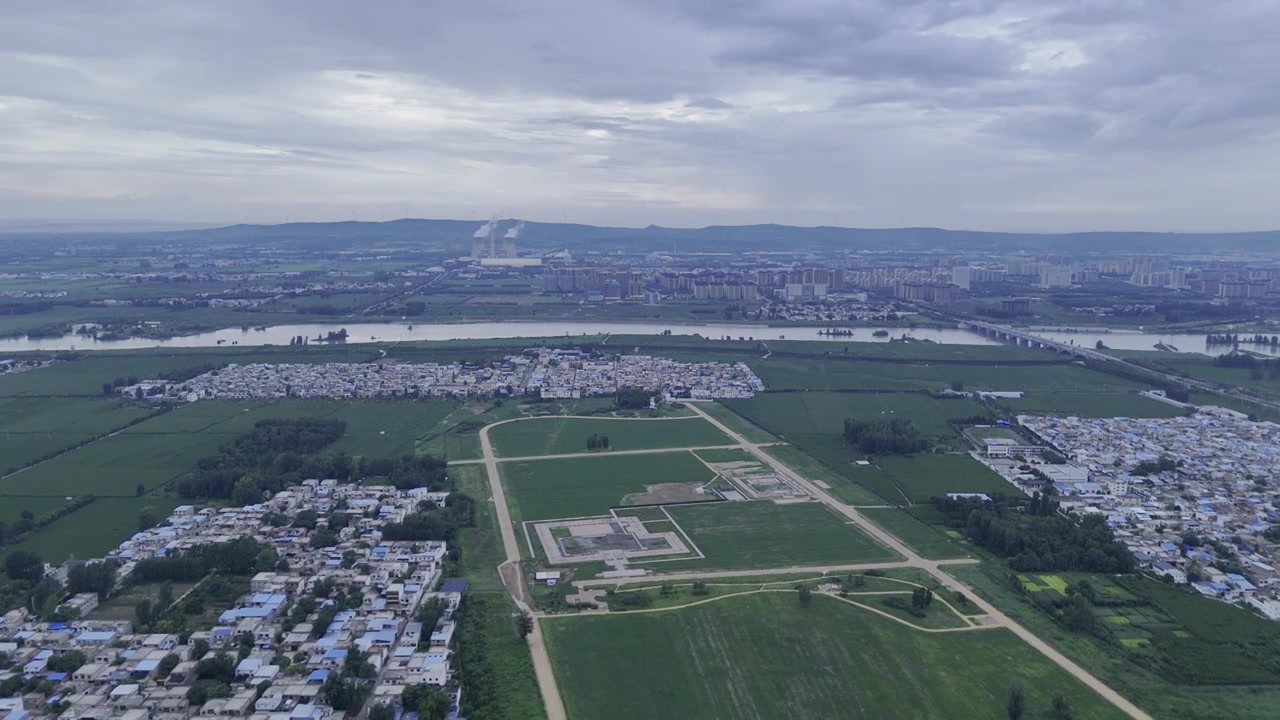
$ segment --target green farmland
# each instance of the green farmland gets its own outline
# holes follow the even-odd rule
[[[969,399],[938,399],[925,394],[804,392],[800,393],[766,393],[750,399],[724,401],[726,405],[767,430],[788,440],[798,435],[843,433],[845,419],[852,418],[860,420],[899,419],[911,420],[923,435],[953,435],[949,420],[986,414],[981,406]]]
[[[588,437],[596,434],[608,436],[611,450],[619,451],[645,449],[675,448],[729,445],[733,442],[708,421],[696,416],[684,418],[662,419],[620,419],[548,417],[509,423],[495,427],[489,434],[499,457],[526,457],[551,454],[565,454],[585,452]]]
[[[626,456],[620,455],[502,463],[500,469],[511,503],[524,521],[602,515],[612,507],[628,504],[628,496],[645,492],[649,486],[663,484],[703,485],[713,479],[715,475],[689,451]]]
[[[696,568],[745,569],[887,561],[899,559],[896,553],[877,542],[821,504],[811,503],[781,505],[767,500],[744,502],[721,502],[667,507],[667,511],[688,537],[707,557],[702,560],[656,562],[650,567],[659,572]]]
[[[876,463],[883,472],[884,476],[913,503],[927,503],[932,497],[953,493],[977,493],[1021,495],[1021,491],[984,465],[966,454],[923,454],[914,456],[884,456],[876,459]]]
[[[1085,417],[1170,418],[1186,414],[1183,409],[1133,393],[1033,391],[1018,399],[1000,399],[998,403],[1016,413],[1066,415]]]
[[[695,607],[660,612],[545,619],[541,623],[570,719],[649,720],[657,709],[665,716],[682,718],[783,720],[796,717],[799,708],[807,719],[968,719],[1003,717],[1007,685],[1016,678],[1027,688],[1029,710],[1045,714],[1053,692],[1066,694],[1080,720],[1100,720],[1125,717],[1010,633],[998,629],[930,635],[821,595],[808,608],[800,607],[791,591],[726,598]]]
[[[166,517],[182,502],[176,498],[146,497],[99,498],[86,507],[80,509],[37,531],[21,543],[4,548],[4,554],[17,550],[29,550],[38,553],[46,562],[59,563],[73,557],[81,559],[103,556],[137,531],[138,516],[144,508],[152,507],[160,518]]]
[[[929,525],[902,509],[896,508],[863,508],[858,511],[874,523],[886,530],[923,557],[929,559],[948,559],[969,557],[968,545],[957,533],[954,537],[944,528]]]
[[[7,473],[52,454],[73,447],[98,435],[116,430],[154,413],[155,409],[126,401],[109,399],[67,398],[2,398],[0,402],[0,473]]]

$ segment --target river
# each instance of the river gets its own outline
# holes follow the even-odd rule
[[[566,321],[562,322],[495,322],[442,324],[395,322],[372,323],[324,323],[277,325],[260,330],[235,327],[163,339],[141,337],[99,341],[77,334],[43,338],[14,337],[0,339],[0,352],[75,350],[79,351],[190,347],[289,345],[291,339],[300,335],[312,340],[345,327],[348,332],[348,345],[357,343],[529,337],[571,337],[587,335],[661,335],[670,330],[671,334],[770,341],[782,339],[839,342],[885,342],[905,336],[942,344],[971,345],[994,345],[998,342],[962,329],[853,328],[850,335],[827,336],[817,327],[771,327],[760,325],[603,322]],[[1092,349],[1100,339],[1111,349],[1152,350],[1161,342],[1182,352],[1211,353],[1227,352],[1229,346],[1206,346],[1206,335],[1148,333],[1122,330],[1093,329],[1076,331],[1037,331],[1043,337]],[[1279,349],[1268,346],[1241,346],[1245,348],[1277,356]],[[889,333],[885,337],[874,336],[878,330]]]

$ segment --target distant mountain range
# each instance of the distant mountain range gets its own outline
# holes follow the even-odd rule
[[[876,229],[829,227],[801,227],[778,225],[714,226],[692,229],[651,226],[643,228],[606,227],[576,224],[526,222],[519,236],[520,247],[542,249],[595,247],[603,250],[615,247],[672,252],[727,252],[811,249],[836,250],[1018,250],[1073,253],[1110,251],[1158,253],[1181,252],[1280,251],[1280,231],[1233,233],[1179,233],[1103,232],[1047,234],[947,230],[936,228],[898,228]],[[400,242],[467,243],[483,222],[457,220],[405,219],[382,222],[291,223],[276,225],[238,225],[199,229],[154,228],[149,237],[230,242],[240,241],[313,242],[329,246],[358,242]],[[499,236],[516,224],[517,220],[503,220],[497,231]],[[21,234],[32,231],[0,226],[0,231]],[[115,231],[119,234],[140,234],[137,230]]]

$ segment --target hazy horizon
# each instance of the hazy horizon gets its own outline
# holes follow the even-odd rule
[[[688,227],[759,224],[879,228],[920,227],[1047,233],[1083,231],[1236,232],[1280,227],[1280,211],[1268,192],[1280,166],[1280,95],[1264,73],[1280,50],[1280,5],[1254,0],[1219,6],[1191,3],[1001,0],[844,3],[749,0],[720,4],[608,0],[536,8],[509,0],[435,6],[400,1],[364,8],[331,0],[246,5],[202,2],[162,5],[110,0],[89,5],[27,4],[12,8],[0,30],[0,111],[7,135],[0,147],[0,218],[223,224],[384,220],[405,216],[483,220],[492,215],[595,225]]]

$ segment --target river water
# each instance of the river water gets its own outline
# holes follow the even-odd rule
[[[566,337],[612,334],[661,335],[668,331],[676,335],[696,335],[716,339],[727,337],[756,340],[800,340],[842,342],[887,342],[905,335],[942,344],[973,345],[994,345],[998,342],[959,328],[933,329],[883,328],[889,336],[877,337],[873,334],[882,328],[853,328],[850,335],[827,336],[818,327],[769,327],[761,325],[598,322],[566,321],[562,322],[497,322],[442,324],[395,322],[372,323],[319,323],[270,326],[263,330],[232,328],[164,339],[142,338],[99,341],[72,333],[58,338],[0,338],[0,352],[72,350],[84,351],[176,347],[191,347],[288,345],[291,339],[300,335],[314,340],[344,327],[348,332],[348,344],[356,343],[530,337]],[[1162,342],[1180,352],[1217,353],[1229,351],[1229,346],[1206,346],[1205,335],[1147,333],[1118,330],[1093,329],[1076,331],[1037,331],[1043,337],[1094,349],[1099,339],[1112,349],[1153,350]],[[1278,349],[1268,346],[1241,346],[1276,356]]]

